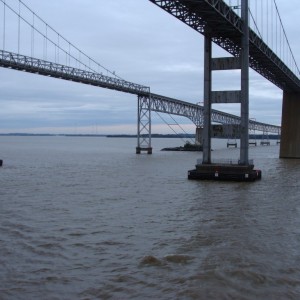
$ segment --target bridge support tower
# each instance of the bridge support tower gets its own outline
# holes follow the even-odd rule
[[[242,181],[253,181],[261,178],[261,170],[253,170],[254,164],[249,162],[248,154],[249,142],[249,27],[248,4],[248,0],[242,0],[242,4],[241,9],[244,29],[241,41],[241,46],[240,57],[212,58],[212,37],[210,28],[206,28],[204,35],[205,40],[204,45],[204,119],[203,142],[203,159],[202,164],[197,164],[195,170],[189,170],[188,175],[189,179],[233,180]],[[236,163],[232,163],[232,161],[219,163],[212,163],[211,156],[211,119],[212,103],[241,103],[241,117],[240,130],[241,134],[240,159]],[[233,69],[241,69],[241,91],[212,91],[212,71],[223,70],[230,70]]]
[[[299,119],[300,111],[300,93],[288,92],[284,91],[283,94],[282,119],[281,131],[280,154],[280,158],[295,158],[300,159],[300,117]]]
[[[138,128],[137,133],[137,141],[136,154],[141,154],[141,152],[147,152],[147,154],[152,154],[151,137],[151,95],[149,92],[149,95],[138,95],[138,99],[137,128]]]

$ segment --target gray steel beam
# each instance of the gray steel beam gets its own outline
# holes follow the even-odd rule
[[[241,65],[240,58],[238,57],[223,57],[221,58],[212,58],[211,65],[212,72],[213,71],[222,70],[226,70],[241,69]]]
[[[211,94],[211,101],[213,104],[220,103],[241,103],[241,92],[240,90],[236,90],[232,91],[226,90],[228,91],[212,91]]]
[[[192,121],[197,127],[204,127],[204,107],[199,105],[163,96],[156,94],[151,93],[151,100],[150,107],[151,111],[154,111],[169,114],[177,115],[186,117]],[[240,117],[230,114],[216,110],[212,109],[211,112],[211,123],[227,124],[231,124],[240,125]],[[281,130],[281,126],[272,125],[252,120],[249,120],[249,130],[254,130],[263,132],[267,132],[276,134],[280,134]]]

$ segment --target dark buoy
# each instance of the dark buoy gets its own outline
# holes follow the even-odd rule
[[[3,160],[0,160],[0,168],[3,164]]]

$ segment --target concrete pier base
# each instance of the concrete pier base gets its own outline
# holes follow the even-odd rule
[[[141,154],[141,152],[147,152],[147,154],[152,154],[152,147],[144,148],[140,147],[136,147],[136,154]]]
[[[206,180],[231,181],[253,181],[261,179],[261,170],[254,170],[254,166],[252,165],[225,164],[200,164],[196,165],[196,169],[188,171],[188,179]]]
[[[299,159],[300,157],[300,97],[300,93],[293,93],[284,91],[283,95],[282,116],[281,134],[280,151],[280,158],[295,158]]]

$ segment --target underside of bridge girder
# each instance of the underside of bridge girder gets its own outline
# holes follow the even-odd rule
[[[243,23],[241,18],[235,13],[233,9],[222,0],[199,0],[195,1],[187,0],[149,0],[193,29],[202,34],[206,31],[210,31],[212,41],[232,55],[236,57],[240,56],[241,50],[241,40],[243,29]],[[249,31],[249,66],[267,79],[283,90],[288,91],[300,92],[300,80],[267,45],[251,28]]]

